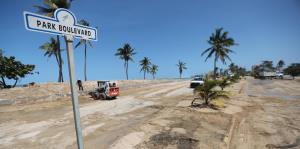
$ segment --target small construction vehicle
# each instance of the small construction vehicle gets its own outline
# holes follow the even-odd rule
[[[119,97],[119,88],[115,82],[109,81],[97,81],[97,83],[98,87],[93,91],[89,92],[89,96],[90,94],[92,98],[96,100],[99,99],[115,99],[118,95]]]

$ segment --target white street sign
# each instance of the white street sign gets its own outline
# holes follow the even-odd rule
[[[40,32],[58,35],[70,35],[76,38],[91,40],[97,41],[97,29],[92,27],[84,26],[77,23],[77,20],[74,14],[68,10],[60,8],[56,10],[54,14],[54,18],[44,16],[28,12],[24,12],[24,14],[25,26],[27,30]]]
[[[90,27],[77,24],[77,20],[73,13],[66,9],[59,8],[54,13],[54,18],[44,16],[28,12],[24,12],[25,26],[27,30],[39,32],[43,33],[59,35],[63,35],[65,38],[67,50],[68,61],[70,81],[70,87],[72,95],[72,99],[74,118],[75,127],[77,140],[77,145],[79,149],[83,149],[84,148],[80,123],[80,112],[79,108],[78,95],[76,87],[75,66],[74,62],[73,45],[73,37],[82,39],[91,40],[97,41],[97,29]]]

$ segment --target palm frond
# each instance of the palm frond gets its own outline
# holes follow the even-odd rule
[[[93,47],[92,43],[90,41],[86,41],[90,47]]]
[[[209,59],[215,51],[216,50],[211,50],[207,57],[206,57],[205,61],[207,61],[208,57]]]
[[[38,12],[50,17],[52,17],[56,9],[61,8],[69,9],[71,5],[72,0],[44,0],[44,6],[33,6],[36,7],[38,10]]]
[[[32,6],[38,9],[38,13],[45,14],[47,16],[51,17],[54,12],[54,9],[46,8],[42,6]]]
[[[212,49],[212,47],[211,47],[207,49],[201,53],[201,57],[202,56],[206,53]]]
[[[87,21],[83,19],[82,18],[79,22],[78,20],[78,24],[80,24],[84,26],[90,26],[90,23]]]
[[[231,62],[232,62],[231,58],[226,54],[224,57],[226,58]]]
[[[83,44],[82,38],[75,46],[75,48],[76,48]]]
[[[54,56],[58,56],[58,52],[57,45],[58,43],[55,38],[51,37],[50,40],[50,42],[47,42],[40,46],[39,49],[43,50],[45,52],[44,55],[45,56],[46,56],[50,57],[54,55]]]

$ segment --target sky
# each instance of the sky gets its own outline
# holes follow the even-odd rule
[[[233,63],[250,69],[252,65],[257,64],[264,60],[272,60],[276,64],[281,58],[287,65],[296,62],[300,63],[300,0],[294,0],[183,0],[83,0],[74,0],[70,9],[78,19],[84,19],[90,22],[91,26],[98,27],[98,42],[92,42],[93,47],[88,47],[87,72],[89,80],[116,80],[125,79],[125,74],[123,66],[123,61],[114,55],[117,49],[128,43],[134,48],[137,53],[133,58],[134,62],[129,62],[129,79],[142,79],[144,73],[140,72],[139,61],[144,57],[149,57],[152,63],[159,66],[156,78],[175,78],[179,76],[177,65],[179,59],[186,63],[188,69],[183,73],[184,78],[192,75],[205,73],[213,69],[213,59],[209,59],[205,63],[205,56],[201,56],[202,52],[209,47],[207,41],[216,28],[222,27],[229,32],[229,37],[234,38],[238,45],[231,48],[236,53],[230,54]],[[32,82],[56,82],[58,75],[58,68],[54,57],[50,58],[44,57],[43,52],[38,47],[48,41],[53,35],[27,31],[24,25],[23,11],[38,13],[34,5],[43,5],[43,0],[1,0],[0,15],[1,20],[0,27],[0,48],[5,51],[4,56],[12,56],[26,64],[34,64],[39,74],[30,75],[20,80],[21,84]],[[76,79],[84,79],[83,67],[84,61],[84,46],[75,49]],[[68,69],[66,51],[62,51],[64,61],[63,70],[65,80],[68,80]],[[216,66],[224,68],[228,66],[218,62]],[[62,48],[65,49],[65,43],[62,41]],[[74,45],[79,41],[75,39]]]

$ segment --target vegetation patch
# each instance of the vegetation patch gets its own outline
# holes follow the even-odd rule
[[[212,104],[219,108],[224,108],[225,107],[225,103],[224,99],[217,99],[213,101],[212,100]]]
[[[214,89],[219,85],[219,82],[215,80],[206,80],[203,85],[197,87],[194,91],[194,97],[195,97],[191,104],[192,107],[209,107],[214,109],[214,108],[218,109],[217,108],[214,104],[209,103],[213,100],[215,100],[221,98],[229,98],[225,91],[218,90]],[[204,100],[204,103],[200,104],[196,104],[194,103],[197,99],[202,100]]]

